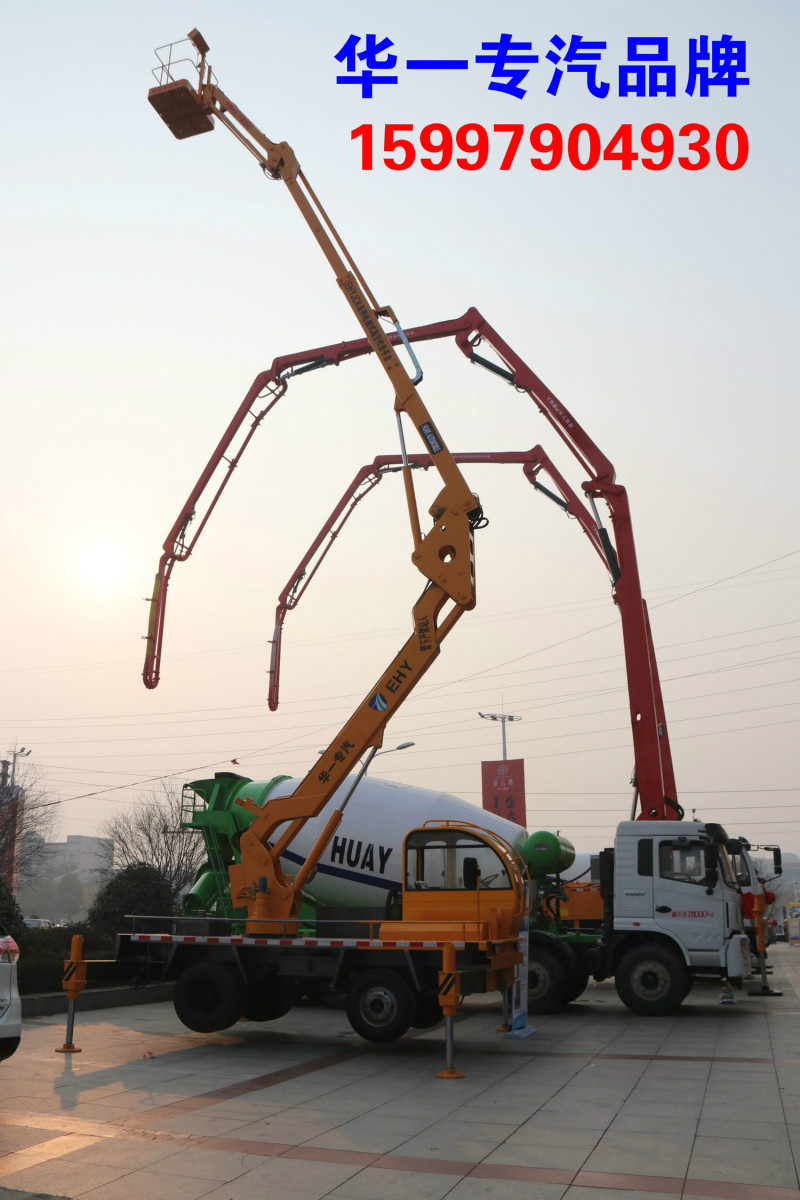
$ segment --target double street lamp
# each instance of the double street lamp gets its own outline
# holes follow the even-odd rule
[[[501,722],[502,732],[502,755],[503,761],[507,761],[506,722],[520,721],[524,718],[515,715],[503,713],[487,713],[479,712],[479,716],[484,719]]]

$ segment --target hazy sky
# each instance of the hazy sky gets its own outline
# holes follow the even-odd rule
[[[362,504],[286,628],[281,709],[272,715],[264,703],[276,595],[356,470],[377,454],[398,452],[392,394],[375,360],[299,378],[254,439],[190,561],[174,569],[160,688],[147,692],[141,682],[147,603],[162,543],[198,475],[255,375],[282,354],[360,335],[331,271],[282,185],[271,185],[227,131],[178,143],[147,104],[155,48],[200,27],[222,88],[274,141],[288,140],[376,295],[409,326],[451,318],[475,305],[564,402],[614,464],[630,495],[643,588],[651,606],[681,802],[755,840],[800,849],[797,740],[800,541],[797,525],[797,48],[800,25],[795,4],[567,2],[374,6],[358,3],[85,2],[9,4],[2,5],[6,101],[2,126],[3,340],[5,569],[0,750],[25,744],[60,809],[61,833],[95,833],[104,818],[169,777],[178,783],[239,764],[253,778],[304,773],[405,641],[422,579],[410,563],[411,542],[399,479],[389,479]],[[480,759],[500,756],[500,728],[478,719],[478,709],[513,712],[508,752],[526,759],[529,828],[559,828],[583,850],[605,845],[630,808],[631,747],[619,626],[604,573],[578,527],[532,491],[515,467],[475,467],[466,472],[492,523],[477,535],[478,604],[445,643],[441,657],[387,731],[385,745],[417,744],[375,764],[375,774],[480,800]],[[469,365],[452,345],[424,345],[424,399],[452,450],[527,449],[541,439],[555,457],[553,436],[528,399]],[[531,168],[528,131],[541,123],[596,126],[605,146],[621,123],[668,125],[675,135],[689,121],[709,127],[712,164],[698,172],[601,160],[593,170]],[[387,123],[465,125],[524,124],[525,139],[510,171],[497,169],[507,138],[493,134],[485,168],[389,171],[382,164],[382,130]],[[678,96],[618,98],[617,77],[630,37],[667,37]],[[745,40],[749,85],[686,96],[690,38]],[[399,80],[365,99],[333,56],[352,34],[393,40]],[[590,95],[585,74],[569,73],[549,96],[551,37],[607,42],[596,77],[611,84],[606,100]],[[538,52],[520,98],[489,88],[491,68],[473,60],[504,32]],[[724,170],[712,160],[717,130],[731,122],[747,131],[750,157],[742,170]],[[407,58],[468,58],[468,71],[407,71]],[[375,168],[365,172],[351,129],[374,125]]]

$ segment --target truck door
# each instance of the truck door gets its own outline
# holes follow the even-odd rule
[[[719,881],[709,896],[706,881],[706,864],[705,849],[709,842],[690,836],[658,838],[658,851],[654,865],[654,915],[656,924],[684,946],[694,966],[719,965],[725,927],[725,902]]]

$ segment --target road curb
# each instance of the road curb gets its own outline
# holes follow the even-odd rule
[[[160,983],[141,988],[124,987],[91,989],[83,991],[78,998],[76,1006],[78,1010],[88,1011],[111,1007],[124,1007],[147,1003],[163,1002],[172,1000],[173,983]],[[62,991],[21,997],[22,1013],[23,1019],[35,1017],[67,1013],[67,995]]]

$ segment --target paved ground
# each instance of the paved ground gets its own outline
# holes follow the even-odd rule
[[[524,1040],[505,1040],[495,1032],[500,1006],[468,1002],[456,1027],[456,1062],[466,1078],[440,1081],[434,1074],[444,1060],[443,1027],[417,1034],[384,1049],[357,1039],[340,1011],[302,1006],[271,1025],[239,1024],[225,1035],[195,1036],[180,1026],[168,1003],[79,1014],[75,1040],[84,1052],[74,1056],[53,1053],[64,1037],[63,1017],[27,1020],[21,1050],[0,1068],[0,1196],[17,1200],[34,1195],[110,1200],[254,1200],[279,1193],[294,1200],[407,1200],[490,1200],[595,1200],[616,1198],[719,1197],[736,1200],[797,1200],[800,1147],[800,949],[782,945],[771,949],[772,986],[784,989],[782,998],[740,997],[736,1006],[720,1006],[718,988],[695,989],[677,1017],[637,1019],[620,1005],[611,986],[593,987],[563,1014],[536,1019],[536,1033]]]

